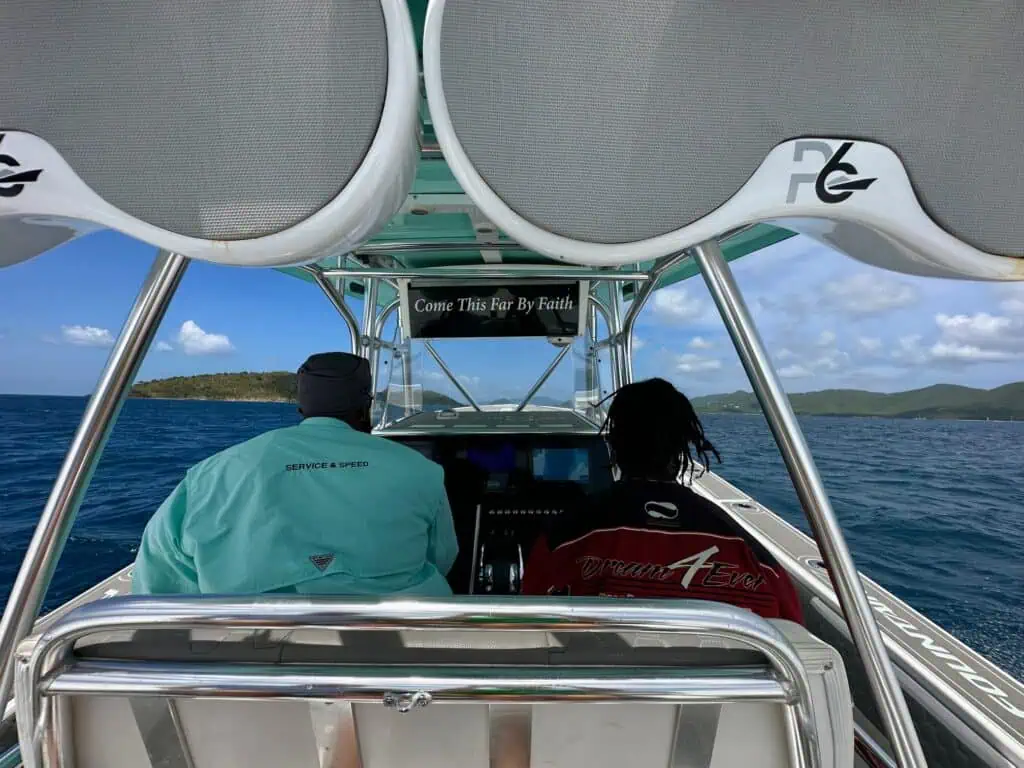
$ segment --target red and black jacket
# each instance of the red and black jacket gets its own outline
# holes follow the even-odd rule
[[[582,596],[655,597],[715,600],[746,608],[766,618],[781,618],[803,623],[799,597],[786,572],[762,546],[746,537],[738,525],[714,504],[680,484],[642,481],[623,481],[591,499],[586,508],[573,514],[537,542],[525,566],[523,594],[565,594]]]

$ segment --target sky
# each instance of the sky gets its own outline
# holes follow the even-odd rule
[[[905,276],[870,267],[800,236],[734,262],[733,271],[788,392],[844,387],[897,392],[940,382],[989,388],[1024,379],[1024,284],[997,284]],[[0,270],[0,393],[82,395],[92,391],[112,345],[156,254],[153,248],[111,231],[83,237],[30,261]],[[314,285],[274,271],[223,267],[197,262],[190,265],[139,374],[139,380],[226,371],[294,370],[313,352],[348,349],[348,335],[339,316]],[[750,388],[700,277],[657,292],[640,317],[635,336],[635,370],[638,378],[659,375],[671,379],[691,396]],[[438,342],[438,350],[478,400],[523,394],[557,352],[546,341]],[[540,393],[567,399],[578,380],[581,352],[577,347]],[[424,386],[454,394],[454,388],[421,348],[413,363]]]

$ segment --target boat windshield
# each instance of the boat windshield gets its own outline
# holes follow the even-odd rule
[[[400,429],[418,414],[434,414],[430,421],[441,427],[457,420],[464,425],[479,413],[489,414],[488,423],[521,422],[525,414],[573,411],[579,418],[573,424],[600,424],[607,404],[600,402],[612,392],[612,376],[607,351],[598,348],[588,336],[553,338],[400,340],[396,330],[376,361],[376,392],[374,420],[378,428]],[[500,361],[509,373],[498,383],[486,374]]]

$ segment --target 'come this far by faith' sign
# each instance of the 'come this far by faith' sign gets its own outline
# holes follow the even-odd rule
[[[402,310],[410,338],[438,339],[453,338],[565,337],[580,335],[585,314],[581,310],[586,297],[586,284],[579,281],[563,282],[531,282],[503,284],[471,284],[423,286],[412,283],[403,287]]]

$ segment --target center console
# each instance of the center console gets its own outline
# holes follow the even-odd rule
[[[547,527],[583,504],[588,494],[606,487],[613,482],[605,444],[597,435],[457,435],[393,437],[444,467],[445,481],[460,547],[459,557],[447,578],[455,594],[518,594],[526,561],[534,543]]]

